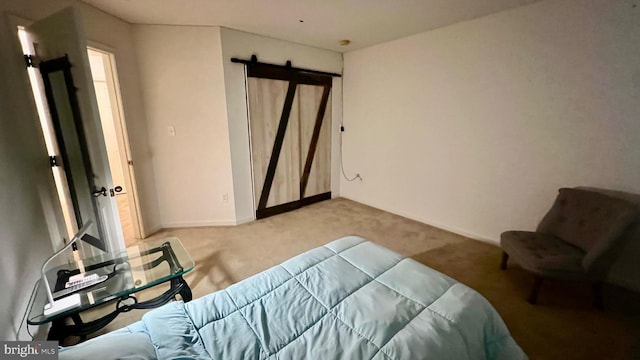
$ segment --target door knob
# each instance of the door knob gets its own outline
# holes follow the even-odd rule
[[[97,189],[92,192],[92,195],[95,197],[103,196],[107,196],[107,190],[104,186],[101,189]]]

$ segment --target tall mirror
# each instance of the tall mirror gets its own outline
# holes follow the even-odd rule
[[[77,228],[81,228],[88,220],[92,220],[95,225],[82,239],[101,249],[106,251],[103,230],[96,197],[101,196],[107,196],[106,188],[96,189],[93,172],[89,156],[87,144],[76,96],[76,91],[70,69],[71,65],[67,56],[43,62],[39,64],[42,76],[45,93],[59,151],[52,161],[52,166],[62,166],[66,175],[70,200],[73,206],[73,210]]]

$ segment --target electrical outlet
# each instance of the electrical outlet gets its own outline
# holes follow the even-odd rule
[[[176,135],[175,128],[172,124],[171,126],[168,126],[168,132],[169,136],[174,136]]]
[[[222,199],[223,203],[228,203],[228,193],[224,193],[222,196]]]

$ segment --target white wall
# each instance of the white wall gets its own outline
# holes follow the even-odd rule
[[[231,166],[220,38],[220,29],[216,27],[166,26],[133,25],[133,31],[139,66],[142,87],[144,91],[143,102],[147,112],[149,136],[155,173],[162,227],[173,227],[223,225],[235,224],[235,215]],[[168,126],[175,126],[175,136],[170,136]],[[223,200],[224,194],[228,194],[228,201]]]
[[[628,1],[549,0],[345,54],[344,101],[345,142],[344,159],[349,168],[362,174],[364,182],[341,183],[342,196],[479,239],[497,241],[501,232],[508,229],[532,229],[551,205],[560,186],[586,186],[640,192],[640,104],[640,10]]]
[[[137,184],[137,190],[143,219],[144,232],[149,235],[160,228],[161,224],[156,183],[157,175],[154,171],[150,141],[148,134],[147,116],[144,108],[142,95],[143,89],[140,83],[138,64],[132,34],[132,26],[127,23],[90,6],[81,4],[80,8],[83,18],[83,23],[86,36],[92,46],[114,53],[120,87],[122,103]]]
[[[15,27],[18,23],[25,25],[22,21],[9,21],[3,13],[0,22],[0,75],[0,120],[3,130],[0,141],[0,162],[4,170],[0,173],[0,185],[5,189],[0,196],[0,237],[2,249],[0,262],[3,276],[0,285],[8,295],[0,308],[0,322],[4,325],[2,329],[2,340],[29,339],[22,319],[33,284],[39,277],[39,269],[42,263],[52,252],[52,243],[59,247],[63,236],[64,226],[41,132],[19,47]],[[132,143],[132,153],[137,166],[139,181],[145,183],[140,193],[147,231],[159,226],[154,180],[146,137],[145,118],[140,99],[140,90],[137,84],[137,73],[128,24],[86,5],[80,4],[84,25],[89,40],[100,42],[114,52],[121,77],[121,89],[125,102],[124,107],[127,120],[134,123],[129,129]],[[22,1],[0,2],[0,10],[30,21],[43,18],[77,2],[70,0],[24,0]]]
[[[253,188],[251,180],[251,171],[246,94],[245,88],[244,65],[230,62],[230,58],[250,59],[251,55],[257,55],[258,61],[284,65],[288,59],[292,62],[292,66],[296,67],[336,73],[342,73],[342,54],[335,52],[306,46],[221,27],[222,49],[222,61],[223,61],[229,136],[230,140],[235,204],[235,216],[238,223],[246,222],[254,219],[255,215],[253,207]],[[340,78],[334,78],[332,89],[332,192],[335,197],[339,192],[339,163],[336,154],[339,124],[342,118],[342,87]]]

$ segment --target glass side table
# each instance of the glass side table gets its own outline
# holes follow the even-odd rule
[[[69,336],[79,336],[83,338],[107,325],[121,313],[136,309],[147,309],[160,306],[180,296],[185,303],[192,299],[191,290],[182,275],[192,270],[196,264],[175,236],[162,239],[142,242],[117,253],[83,259],[86,274],[107,275],[106,280],[90,287],[77,291],[81,300],[80,305],[62,312],[48,315],[44,315],[44,307],[48,302],[45,288],[39,280],[36,284],[36,292],[29,307],[27,323],[31,325],[38,325],[53,322],[47,339],[62,341]],[[50,285],[55,284],[52,289],[55,298],[57,292],[63,289],[69,278],[80,273],[75,263],[53,267],[45,272]],[[110,302],[117,302],[114,311],[100,318],[86,323],[81,320],[80,313]],[[135,296],[136,292],[159,285],[170,281],[170,289],[153,299],[139,302]],[[72,318],[74,325],[67,324],[66,318]]]

